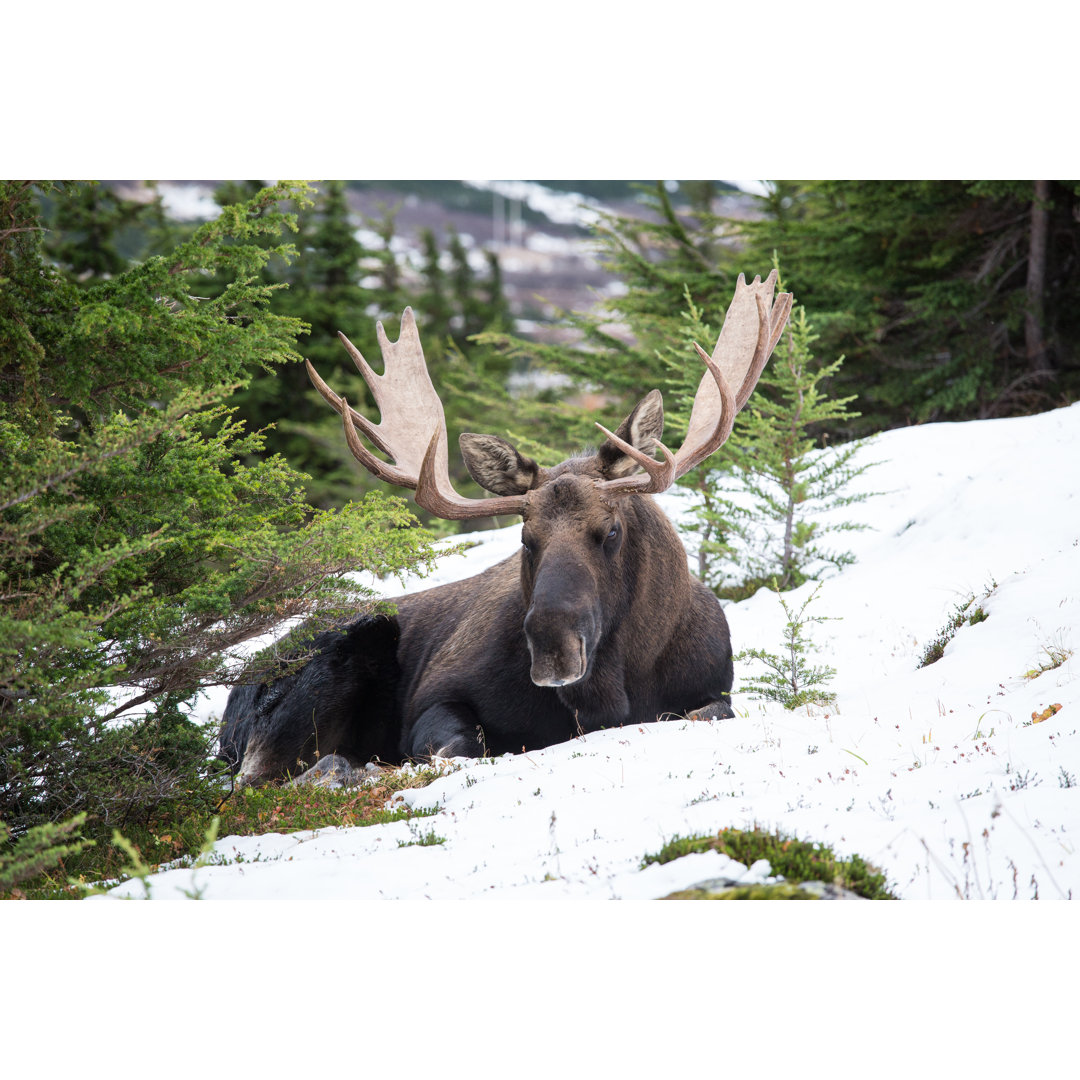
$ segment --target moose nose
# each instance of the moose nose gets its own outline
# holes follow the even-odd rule
[[[531,638],[527,638],[529,645],[532,663],[530,673],[531,681],[538,686],[559,687],[572,684],[579,681],[584,677],[588,665],[587,646],[584,638],[581,634],[564,635],[557,648],[538,648]]]
[[[596,636],[591,612],[572,605],[534,605],[527,614],[524,624],[525,635],[531,658],[530,678],[536,685],[557,687],[576,683],[584,677],[588,668],[590,652]]]
[[[530,678],[536,685],[558,687],[578,682],[585,677],[593,650],[599,637],[600,623],[596,584],[586,567],[576,560],[563,557],[546,560],[537,576],[523,627],[531,658]]]

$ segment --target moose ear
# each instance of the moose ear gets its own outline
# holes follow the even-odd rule
[[[664,422],[662,396],[658,390],[653,390],[641,400],[616,431],[617,436],[647,454],[652,454],[663,433]],[[628,475],[640,467],[632,458],[625,454],[609,439],[603,443],[598,452],[602,472],[605,478],[613,479]]]
[[[529,491],[534,485],[541,469],[536,462],[522,455],[509,443],[497,436],[471,433],[462,433],[459,437],[459,444],[463,459],[470,475],[483,489],[498,495],[519,495]]]

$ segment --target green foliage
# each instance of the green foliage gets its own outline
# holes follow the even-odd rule
[[[778,248],[802,302],[815,313],[826,354],[848,357],[835,382],[838,395],[858,393],[863,415],[842,428],[847,436],[912,422],[1024,414],[1075,399],[1080,392],[1080,264],[1076,260],[1080,182],[1048,181],[1041,199],[1034,181],[814,181],[777,183],[762,204],[764,219],[740,223],[747,258],[766,258]],[[1044,234],[1036,223],[1039,207],[1046,210]]]
[[[821,516],[868,498],[867,494],[850,494],[844,489],[870,466],[851,464],[861,444],[829,445],[825,431],[855,415],[846,409],[851,399],[831,400],[826,387],[843,362],[842,357],[828,365],[817,361],[810,348],[816,339],[803,306],[795,306],[786,331],[749,402],[736,419],[732,437],[710,461],[682,477],[678,484],[694,494],[687,519],[680,527],[697,559],[697,575],[720,595],[741,600],[775,577],[782,589],[794,588],[831,566],[839,568],[853,561],[850,553],[828,550],[819,543],[826,533],[864,527],[847,522],[825,523]],[[687,292],[679,344],[665,357],[678,400],[687,412],[701,376],[682,359],[695,342],[714,343],[717,333]]]
[[[425,832],[418,832],[414,830],[411,833],[413,839],[406,841],[398,841],[398,848],[413,846],[438,846],[446,843],[446,838],[438,835],[433,827]]]
[[[976,625],[989,617],[980,603],[976,604],[974,593],[969,593],[967,598],[958,602],[942,628],[926,647],[918,665],[921,668],[931,665],[942,658],[947,645],[964,625]],[[995,584],[988,587],[981,600],[986,600],[996,588]]]
[[[748,866],[761,859],[769,861],[772,875],[779,876],[794,884],[811,881],[821,881],[837,885],[867,899],[896,899],[888,889],[886,876],[857,855],[847,859],[839,858],[828,845],[802,840],[755,827],[751,830],[722,829],[714,836],[673,837],[658,853],[643,857],[642,868],[654,863],[662,864],[692,853],[718,851]]]
[[[858,415],[846,409],[852,398],[833,399],[826,389],[843,364],[843,356],[828,364],[817,361],[810,348],[816,337],[802,304],[793,308],[788,327],[747,406],[740,414],[725,460],[731,465],[728,491],[740,494],[738,501],[724,506],[730,514],[729,532],[738,538],[736,560],[747,582],[759,584],[776,576],[780,589],[791,589],[818,575],[829,565],[838,569],[853,562],[851,553],[828,550],[819,542],[827,533],[865,528],[849,522],[825,523],[821,517],[869,498],[866,493],[852,494],[847,490],[851,482],[871,466],[852,463],[862,444],[855,442],[839,445],[819,445],[818,433],[826,432]]]
[[[93,845],[94,841],[80,838],[80,830],[87,817],[83,812],[69,821],[56,824],[48,823],[31,828],[17,840],[9,843],[10,829],[0,821],[0,898],[15,894],[18,886],[51,870],[66,858],[75,855]]]
[[[807,636],[809,624],[828,621],[831,617],[806,614],[806,609],[817,597],[820,585],[810,592],[797,611],[790,608],[774,580],[773,588],[783,609],[786,620],[781,654],[776,654],[760,649],[744,650],[735,656],[735,661],[757,660],[764,664],[767,673],[742,678],[743,688],[767,700],[778,702],[790,709],[812,704],[826,706],[835,702],[835,695],[823,686],[837,673],[830,665],[815,666],[808,657],[813,648]]]
[[[330,827],[349,827],[378,824],[434,814],[436,810],[414,810],[403,805],[391,806],[394,798],[400,791],[426,786],[440,775],[437,770],[426,768],[415,770],[387,770],[375,779],[356,787],[334,788],[312,784],[298,785],[268,785],[258,788],[245,788],[233,792],[220,811],[223,831],[227,835],[260,835],[272,832],[282,833]]]
[[[504,329],[509,319],[496,256],[486,252],[486,274],[474,271],[464,241],[452,230],[442,242],[430,229],[422,235],[425,257],[418,273],[398,250],[394,208],[384,208],[381,217],[361,220],[368,240],[361,242],[343,181],[321,182],[308,205],[297,205],[297,250],[287,261],[277,254],[269,260],[262,276],[266,282],[290,286],[272,297],[274,311],[303,322],[309,329],[302,352],[326,380],[357,409],[377,422],[380,416],[368,388],[349,360],[337,333],[344,333],[376,369],[380,368],[376,323],[381,320],[391,341],[397,336],[403,308],[414,307],[430,372],[444,405],[449,431],[498,429],[512,410],[506,401],[505,381],[511,363],[488,348],[470,347],[468,361],[461,355],[470,337],[482,331]],[[240,417],[253,427],[266,428],[267,447],[310,475],[305,484],[305,497],[318,507],[338,506],[371,490],[391,490],[360,467],[347,449],[340,420],[312,387],[303,364],[288,364],[255,379],[233,399]],[[232,185],[222,185],[217,199],[227,205],[249,193]],[[470,485],[466,471],[455,460],[455,480]],[[443,523],[433,526],[439,530],[458,527]]]
[[[676,210],[662,181],[649,189],[642,188],[641,213],[631,218],[607,213],[593,229],[602,262],[624,284],[618,295],[602,298],[591,312],[562,313],[561,320],[575,339],[569,344],[539,344],[502,333],[480,334],[480,342],[492,345],[517,364],[552,372],[567,379],[580,396],[602,391],[609,426],[613,426],[653,387],[665,392],[668,442],[685,432],[693,392],[687,395],[687,369],[700,380],[702,368],[686,338],[683,317],[684,299],[719,324],[731,298],[738,271],[735,255],[724,239],[732,229],[710,209],[713,185],[704,181],[694,189],[694,201]],[[517,426],[530,431],[538,444],[556,449],[557,461],[580,446],[596,444],[596,408],[562,404],[556,409],[543,397],[544,412]]]
[[[161,200],[154,184],[147,185],[148,201],[136,201],[124,198],[116,191],[97,182],[75,182],[64,185],[66,195],[58,199],[42,196],[43,222],[48,229],[45,239],[45,250],[50,259],[64,270],[65,274],[83,287],[88,287],[126,270],[133,259],[143,259],[153,254],[162,254],[173,246],[177,239],[175,231],[166,218]]]
[[[252,836],[329,828],[358,827],[433,816],[439,812],[438,807],[414,809],[401,805],[396,796],[402,791],[426,786],[443,774],[435,768],[407,766],[396,770],[385,770],[378,776],[355,787],[337,789],[315,785],[275,784],[216,793],[216,797],[196,810],[190,802],[180,805],[160,804],[145,822],[131,822],[122,834],[118,829],[93,847],[93,841],[83,841],[86,851],[76,848],[63,856],[62,875],[50,870],[56,859],[23,878],[25,895],[33,899],[75,898],[97,890],[101,883],[132,877],[145,879],[166,863],[171,866],[194,866],[218,863],[221,858],[210,850],[218,836]],[[12,862],[12,853],[0,847],[0,869]],[[43,833],[56,827],[42,826]]]
[[[269,309],[279,287],[260,280],[269,258],[289,259],[292,248],[273,239],[296,224],[279,203],[306,200],[306,185],[281,183],[230,206],[166,255],[157,255],[79,288],[44,256],[35,189],[23,183],[0,182],[0,220],[13,224],[0,234],[0,665],[0,815],[17,839],[39,825],[86,813],[86,831],[100,837],[148,823],[155,814],[201,813],[216,803],[219,766],[208,759],[212,734],[190,720],[188,708],[201,688],[242,678],[241,665],[224,651],[293,617],[329,623],[372,601],[347,575],[354,570],[399,573],[431,558],[428,541],[401,500],[373,495],[338,512],[314,510],[303,498],[304,476],[264,450],[264,435],[246,431],[225,402],[234,387],[246,384],[253,370],[293,360],[300,321]],[[72,186],[45,185],[58,220]],[[200,285],[215,276],[222,285],[210,299]]]

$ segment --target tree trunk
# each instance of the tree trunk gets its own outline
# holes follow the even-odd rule
[[[1044,298],[1050,207],[1050,182],[1046,180],[1035,180],[1031,211],[1029,251],[1026,290],[1025,336],[1027,364],[1029,373],[1044,376],[1050,372],[1050,366],[1044,334]]]

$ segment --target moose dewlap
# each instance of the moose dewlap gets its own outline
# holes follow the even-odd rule
[[[459,496],[449,480],[446,416],[429,377],[413,312],[406,308],[396,343],[376,326],[385,369],[378,375],[343,334],[341,339],[370,389],[381,416],[375,425],[330,389],[308,362],[308,374],[326,401],[341,415],[349,450],[373,475],[414,491],[417,504],[436,516],[454,520],[516,513],[523,520],[521,551],[475,577],[406,596],[393,616],[362,617],[314,639],[314,655],[298,673],[233,689],[225,711],[219,751],[248,783],[295,774],[320,755],[335,753],[358,765],[377,757],[384,761],[539,749],[592,730],[696,712],[729,718],[733,667],[727,622],[715,596],[688,572],[686,554],[673,527],[651,498],[707,458],[728,438],[786,324],[793,298],[775,293],[776,271],[764,281],[739,279],[713,354],[695,347],[706,368],[697,392],[685,441],[675,454],[662,444],[663,408],[659,391],[647,394],[614,433],[596,424],[607,438],[592,452],[544,469],[497,436],[463,433],[458,442],[468,473],[494,498],[474,499]]]

